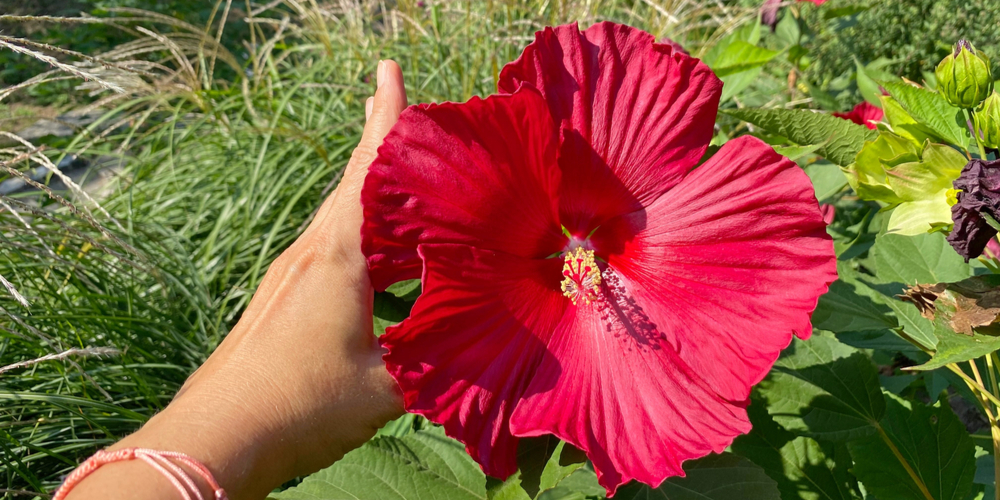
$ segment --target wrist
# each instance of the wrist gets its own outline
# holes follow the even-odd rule
[[[138,431],[108,449],[113,450],[134,447],[183,453],[201,462],[228,494],[230,499],[263,498],[290,476],[290,466],[282,451],[270,437],[262,417],[249,411],[231,411],[235,406],[226,401],[204,400],[197,392],[189,392],[173,402]],[[206,495],[210,495],[211,491],[206,484],[196,481]]]
[[[107,449],[112,452],[126,448],[143,448],[157,451],[182,453],[201,463],[232,500],[264,499],[284,478],[279,471],[283,461],[269,453],[266,441],[258,438],[253,426],[241,416],[208,412],[211,407],[187,407],[189,400],[176,402],[155,416],[138,431]],[[164,474],[149,464],[137,458],[104,464],[87,476],[69,491],[68,500],[116,500],[120,499],[173,500],[181,497]],[[193,469],[185,465],[180,465],[197,487],[204,498],[215,498],[214,488]]]

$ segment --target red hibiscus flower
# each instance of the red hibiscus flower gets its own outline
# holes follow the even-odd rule
[[[809,179],[799,168],[754,137],[736,138],[698,167],[711,138],[722,84],[704,64],[654,40],[650,34],[622,25],[601,22],[582,32],[574,25],[547,28],[500,74],[499,94],[466,102],[410,106],[386,138],[363,186],[363,246],[374,286],[380,290],[399,280],[423,277],[423,291],[408,318],[381,337],[387,367],[402,389],[406,408],[444,426],[489,475],[504,478],[515,472],[518,438],[552,434],[585,451],[610,495],[631,478],[653,485],[682,472],[682,461],[722,451],[736,436],[751,429],[745,411],[751,386],[762,379],[791,338],[811,335],[810,315],[819,296],[836,277],[834,252]]]
[[[883,119],[884,113],[882,109],[867,102],[861,102],[854,107],[851,111],[846,113],[838,112],[832,113],[834,116],[848,120],[860,125],[863,125],[872,130],[876,129],[875,123]]]

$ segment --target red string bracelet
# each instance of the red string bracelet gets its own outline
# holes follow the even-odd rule
[[[140,459],[165,476],[185,500],[206,500],[190,475],[173,461],[179,462],[193,470],[207,482],[214,492],[214,500],[228,500],[226,493],[216,481],[209,470],[202,463],[187,455],[176,452],[166,452],[142,448],[125,448],[113,451],[100,450],[88,459],[69,475],[54,495],[52,500],[64,500],[71,490],[92,473],[102,466],[110,463]]]

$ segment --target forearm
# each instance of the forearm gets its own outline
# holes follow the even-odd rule
[[[232,500],[261,500],[284,481],[322,469],[372,437],[378,427],[402,414],[402,399],[395,381],[389,375],[381,358],[383,352],[372,333],[372,290],[360,241],[361,212],[360,193],[367,169],[379,145],[407,103],[400,69],[395,63],[380,62],[377,77],[379,89],[372,102],[365,133],[335,193],[327,199],[304,234],[272,264],[237,325],[201,368],[193,374],[168,408],[149,421],[143,428],[109,449],[141,448],[186,454],[204,464]],[[174,500],[181,497],[171,483],[154,468],[139,460],[105,464],[77,485],[67,500]],[[202,496],[214,498],[212,490],[202,482]]]
[[[233,401],[197,401],[201,396],[188,394],[173,403],[136,432],[108,449],[113,451],[124,448],[143,448],[184,453],[202,462],[210,471],[232,500],[264,499],[270,491],[292,475],[290,459],[283,450],[276,448],[265,434],[267,426],[263,419],[251,412],[213,411],[219,407],[233,408]],[[150,500],[178,500],[181,496],[162,474],[140,459],[104,465],[84,480],[68,495],[68,500],[108,500],[121,499]],[[214,498],[213,492],[206,482],[190,470],[186,470],[201,490],[205,498]]]

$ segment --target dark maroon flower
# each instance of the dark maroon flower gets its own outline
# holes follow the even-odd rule
[[[990,161],[979,159],[973,159],[964,167],[960,176],[953,184],[955,189],[959,191],[957,195],[958,202],[952,207],[953,229],[947,239],[958,253],[968,260],[980,256],[991,239],[997,235],[997,231],[987,221],[984,215],[991,217],[995,220],[1000,218],[1000,164],[1000,160]]]

